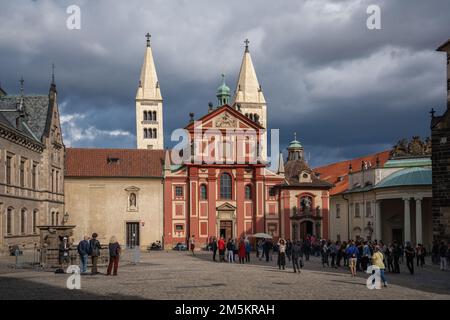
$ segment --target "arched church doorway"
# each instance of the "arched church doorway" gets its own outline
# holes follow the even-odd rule
[[[304,239],[309,235],[313,235],[313,222],[311,221],[304,221],[300,223],[300,238]]]

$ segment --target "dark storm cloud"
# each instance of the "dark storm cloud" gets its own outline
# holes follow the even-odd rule
[[[207,111],[209,101],[215,102],[215,90],[219,83],[219,75],[225,72],[228,85],[234,90],[242,56],[244,38],[249,38],[253,61],[268,103],[268,119],[270,128],[281,128],[281,148],[285,148],[296,132],[307,150],[312,166],[383,150],[402,138],[414,135],[429,136],[429,108],[436,107],[443,111],[445,100],[445,57],[433,50],[448,38],[449,1],[364,0],[264,1],[229,1],[225,2],[173,0],[141,1],[76,1],[81,9],[81,30],[67,30],[66,25],[66,9],[73,1],[43,1],[3,2],[0,14],[0,83],[10,93],[17,93],[19,77],[24,74],[27,92],[45,93],[49,88],[51,62],[55,63],[65,142],[72,146],[135,147],[135,108],[134,99],[145,47],[144,33],[152,32],[152,46],[164,101],[164,121],[166,145],[171,146],[170,135],[173,129],[186,126],[191,111],[199,117]],[[366,28],[366,9],[369,4],[380,4],[382,30],[371,31]]]

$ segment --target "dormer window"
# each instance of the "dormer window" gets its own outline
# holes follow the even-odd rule
[[[310,173],[306,171],[302,171],[299,175],[299,182],[312,182],[311,174]]]

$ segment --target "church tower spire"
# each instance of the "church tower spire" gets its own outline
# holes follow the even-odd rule
[[[260,84],[257,78],[255,70],[250,53],[249,46],[249,39],[244,40],[245,48],[239,74],[238,81],[235,93],[235,103],[239,105],[242,113],[254,121],[258,122],[261,126],[267,130],[267,108],[265,98]],[[267,133],[264,133],[261,137],[261,148],[262,146],[261,154],[264,161],[267,157]]]
[[[136,136],[138,149],[164,149],[163,128],[163,100],[161,94],[150,42],[151,35],[147,32],[146,37],[146,47],[143,64],[141,70],[140,78],[136,96]]]

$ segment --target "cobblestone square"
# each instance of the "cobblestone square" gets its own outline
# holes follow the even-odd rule
[[[171,300],[184,299],[205,299],[209,300],[232,299],[244,300],[249,299],[267,300],[274,299],[376,299],[450,299],[450,271],[442,272],[427,259],[427,265],[422,269],[418,269],[415,275],[407,274],[405,265],[401,264],[402,274],[387,274],[389,286],[380,290],[369,290],[366,286],[367,275],[360,272],[356,278],[352,278],[346,268],[335,269],[327,267],[323,268],[319,258],[313,257],[306,263],[300,274],[295,274],[290,264],[286,270],[277,270],[275,254],[271,262],[259,261],[252,252],[251,264],[226,263],[213,262],[209,252],[196,252],[195,256],[186,252],[162,251],[141,253],[141,263],[134,265],[123,259],[119,267],[119,275],[115,277],[105,277],[105,268],[100,269],[101,274],[94,276],[84,274],[81,278],[81,290],[70,290],[65,287],[68,274],[55,274],[49,271],[39,271],[25,268],[19,269],[12,268],[14,261],[13,257],[1,257],[0,262],[0,299],[167,299]]]

